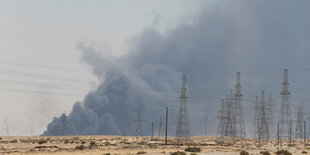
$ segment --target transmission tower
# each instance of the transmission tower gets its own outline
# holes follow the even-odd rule
[[[188,113],[187,108],[187,102],[186,89],[187,91],[186,84],[186,77],[187,76],[183,75],[182,80],[182,84],[180,100],[180,105],[179,109],[177,125],[176,130],[176,142],[179,144],[186,142],[187,143],[190,139],[190,130]]]
[[[221,137],[220,138],[221,141],[225,135],[226,137],[225,133],[225,129],[226,121],[227,120],[225,114],[226,114],[225,107],[225,101],[223,98],[221,101],[221,107],[219,113],[218,111],[218,116],[217,118],[219,119],[217,131],[217,137]]]
[[[158,133],[158,137],[161,137],[162,135],[162,131],[161,133],[162,127],[162,117],[160,117],[159,126]]]
[[[233,95],[233,91],[232,89],[230,95],[227,95],[226,103],[225,107],[226,111],[225,110],[226,114],[224,118],[225,118],[225,130],[224,135],[230,137],[236,137],[236,125],[235,121],[236,123],[234,112]]]
[[[274,130],[273,125],[274,121],[273,123],[273,113],[272,106],[273,108],[272,99],[272,95],[270,92],[269,97],[268,110],[267,108],[268,114],[267,113],[268,126],[269,134],[268,141],[271,136],[272,138],[272,134]]]
[[[303,105],[302,103],[300,107],[298,107],[297,116],[297,121],[295,133],[296,134],[295,137],[297,139],[303,139],[304,137],[304,133],[303,131],[304,127],[303,123],[304,124],[303,108]]]
[[[66,115],[64,112],[62,119],[62,136],[65,136],[66,134]]]
[[[237,72],[237,82],[235,88],[234,101],[234,105],[233,110],[234,108],[234,114],[235,118],[234,121],[236,129],[236,136],[240,138],[241,142],[243,138],[246,137],[245,130],[244,120],[243,113],[243,109],[241,101],[242,99],[241,87],[240,72]]]
[[[310,121],[310,117],[307,117],[308,122],[309,126],[308,124],[308,128],[310,129],[310,123],[309,123]],[[307,131],[309,132],[305,134],[307,134],[307,137],[310,137],[310,130]]]
[[[261,145],[265,143],[266,143],[269,138],[269,131],[267,119],[266,112],[266,104],[264,98],[264,91],[262,91],[262,93],[260,105],[259,110],[260,108],[259,112],[258,129],[258,139],[259,145]]]
[[[162,127],[163,124],[162,120],[163,122],[162,117],[162,105],[160,108],[161,113],[160,111],[160,115],[159,126],[158,133],[158,137],[159,137],[163,136]]]
[[[258,100],[259,96],[256,96],[255,108],[254,115],[254,119],[253,123],[254,121],[253,125],[254,123],[253,128],[253,138],[258,138],[258,134],[259,122],[259,113],[260,109],[259,106],[260,108],[259,102]]]
[[[208,129],[207,124],[208,118],[206,114],[205,117],[205,135],[206,137],[208,133],[207,130]]]
[[[136,122],[136,129],[135,136],[143,136],[142,120],[141,116],[142,118],[141,112],[141,108],[139,108],[138,111],[137,120],[135,120]]]
[[[287,139],[289,142],[290,145],[292,141],[292,120],[290,106],[290,100],[289,102],[290,94],[291,94],[288,89],[289,89],[288,74],[288,69],[284,69],[284,77],[282,85],[283,90],[280,94],[282,95],[282,100],[281,104],[278,128],[278,143],[281,144],[282,144],[282,140]]]

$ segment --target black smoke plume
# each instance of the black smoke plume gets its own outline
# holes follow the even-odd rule
[[[216,114],[222,97],[229,93],[229,89],[233,88],[237,71],[241,72],[245,98],[243,102],[244,106],[246,127],[249,131],[255,95],[263,89],[273,93],[278,97],[281,90],[282,68],[289,68],[291,82],[296,90],[301,90],[310,85],[304,82],[310,75],[303,70],[310,67],[310,43],[310,8],[310,1],[269,0],[249,1],[218,1],[204,4],[199,14],[183,22],[174,28],[163,33],[151,28],[147,28],[139,35],[131,40],[132,48],[127,55],[117,58],[110,58],[103,55],[104,50],[97,50],[87,43],[81,43],[77,46],[82,52],[82,60],[92,67],[93,72],[101,83],[96,90],[88,93],[83,101],[75,103],[71,112],[67,117],[67,134],[77,134],[84,135],[103,134],[107,135],[120,134],[125,130],[128,135],[134,135],[136,114],[137,108],[141,108],[144,121],[144,134],[150,133],[150,121],[157,123],[166,105],[170,107],[169,130],[169,135],[174,135],[178,106],[178,100],[181,84],[181,75],[186,74],[188,79],[189,95],[189,112],[192,135],[204,134],[204,116],[206,112],[209,117],[209,131],[211,135],[215,134],[217,122]],[[60,135],[62,128],[62,116],[54,118],[42,135]],[[299,94],[299,99],[306,96]],[[279,111],[275,106],[275,112]]]

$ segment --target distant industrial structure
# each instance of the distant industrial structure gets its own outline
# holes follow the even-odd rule
[[[273,106],[272,94],[269,92],[269,99],[266,99],[265,95],[265,91],[261,91],[261,95],[256,97],[254,111],[254,117],[252,135],[256,140],[258,146],[266,145],[271,139],[276,137],[278,145],[286,144],[291,146],[294,138],[299,139],[305,139],[304,145],[306,142],[306,124],[302,104],[298,108],[296,121],[292,120],[292,116],[290,106],[290,95],[288,77],[288,69],[284,69],[281,95],[282,97],[279,119],[277,123],[276,135],[271,134],[274,129],[273,126]],[[230,92],[225,99],[221,99],[220,109],[217,116],[218,122],[217,131],[216,135],[219,142],[238,143],[242,145],[245,141],[246,136],[242,100],[243,95],[241,91],[242,86],[241,83],[241,73],[237,71],[237,78],[235,88],[230,90]],[[189,144],[191,141],[190,126],[187,101],[188,97],[187,95],[186,76],[182,75],[182,83],[179,108],[176,127],[175,144]],[[141,108],[139,108],[136,123],[136,136],[143,136],[141,112]],[[163,129],[163,124],[162,115],[160,115],[158,130],[158,137],[161,137],[164,132]],[[167,144],[168,110],[168,107],[166,107],[166,113],[165,144]],[[207,135],[207,115],[204,115],[205,121],[205,135]],[[293,137],[293,122],[296,122],[295,135]],[[152,123],[152,137],[153,135],[153,121]]]
[[[187,76],[183,75],[182,80],[182,86],[181,90],[180,103],[178,117],[176,131],[176,142],[177,144],[188,143],[190,139],[190,129],[188,113],[187,106],[187,99],[186,90],[187,92],[186,83],[186,77]]]
[[[292,136],[292,119],[290,107],[290,94],[289,90],[288,73],[288,69],[285,69],[284,72],[284,76],[282,86],[283,91],[280,93],[282,97],[279,120],[278,125],[277,138],[278,136],[278,144],[281,145],[281,144],[284,140],[288,140],[289,146],[290,144],[291,146],[293,137]]]
[[[142,119],[141,108],[138,109],[137,120],[135,120],[136,122],[136,127],[135,136],[143,136],[142,120]]]
[[[304,124],[305,126],[304,121],[305,123],[304,116],[303,108],[303,104],[302,102],[300,107],[298,107],[297,116],[297,120],[295,134],[295,138],[298,139],[304,139],[305,134],[304,133]]]
[[[235,94],[233,94],[233,90],[231,90],[230,95],[226,95],[226,103],[224,99],[221,100],[221,108],[219,112],[217,113],[219,114],[218,118],[219,120],[218,129],[217,133],[221,141],[224,140],[224,137],[229,137],[233,138],[233,142],[234,141],[240,140],[242,143],[242,139],[246,137],[244,121],[242,101],[241,84],[240,76],[241,76],[239,71],[237,74],[237,80],[235,88]]]
[[[257,111],[256,121],[257,133],[258,144],[261,145],[266,143],[269,139],[269,124],[267,118],[267,112],[268,112],[266,104],[264,97],[264,91],[262,91],[261,98],[261,102],[258,102],[258,106],[256,111]]]

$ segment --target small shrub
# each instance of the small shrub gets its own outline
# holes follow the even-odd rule
[[[146,154],[146,152],[144,151],[139,151],[141,152],[137,152],[137,154]]]
[[[81,144],[85,144],[87,142],[85,141],[81,141]]]
[[[267,151],[260,151],[260,154],[265,155],[272,155]]]
[[[90,144],[90,146],[95,146],[96,142],[95,141],[91,141]]]
[[[198,155],[196,153],[192,153],[189,155]]]
[[[202,150],[200,148],[194,147],[189,147],[184,150],[187,152],[200,152]]]
[[[277,155],[291,155],[293,154],[286,150],[279,150],[275,152]]]
[[[109,153],[104,153],[106,154],[102,154],[105,155],[112,155]]]
[[[242,150],[240,153],[240,155],[248,155],[250,154],[246,151]]]
[[[17,143],[19,141],[16,139],[12,140],[11,139],[10,143]]]
[[[42,144],[47,143],[47,140],[43,139],[40,139],[38,142],[38,144]]]
[[[302,151],[302,154],[307,154],[307,151]]]
[[[70,142],[69,139],[65,139],[64,142],[64,144],[68,144]]]
[[[86,147],[83,145],[78,145],[80,146],[76,146],[75,149],[76,150],[84,150]]]
[[[178,152],[174,152],[170,154],[172,155],[186,155],[186,153],[177,151]]]

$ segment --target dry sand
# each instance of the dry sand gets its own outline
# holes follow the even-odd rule
[[[45,137],[42,136],[38,137],[1,137],[0,144],[0,154],[20,154],[39,155],[44,154],[67,155],[78,155],[82,154],[103,155],[107,153],[114,154],[135,154],[143,152],[146,154],[170,154],[177,151],[183,151],[189,146],[181,146],[171,145],[174,139],[169,137],[168,142],[171,144],[167,146],[164,145],[164,138],[158,138],[152,141],[150,137],[144,137],[114,136],[61,136]],[[279,147],[275,146],[275,140],[261,147],[256,146],[254,140],[248,139],[242,143],[242,148],[239,141],[233,145],[227,145],[227,143],[220,145],[216,143],[216,137],[192,137],[192,145],[201,148],[201,152],[195,154],[208,155],[238,155],[242,149],[252,154],[259,154],[260,151],[269,151],[272,155],[276,151],[282,149],[288,150],[294,154],[302,154],[302,151],[310,153],[310,147],[303,146],[302,141],[295,141],[296,146],[290,147]],[[185,152],[189,155],[192,154],[189,152]]]

